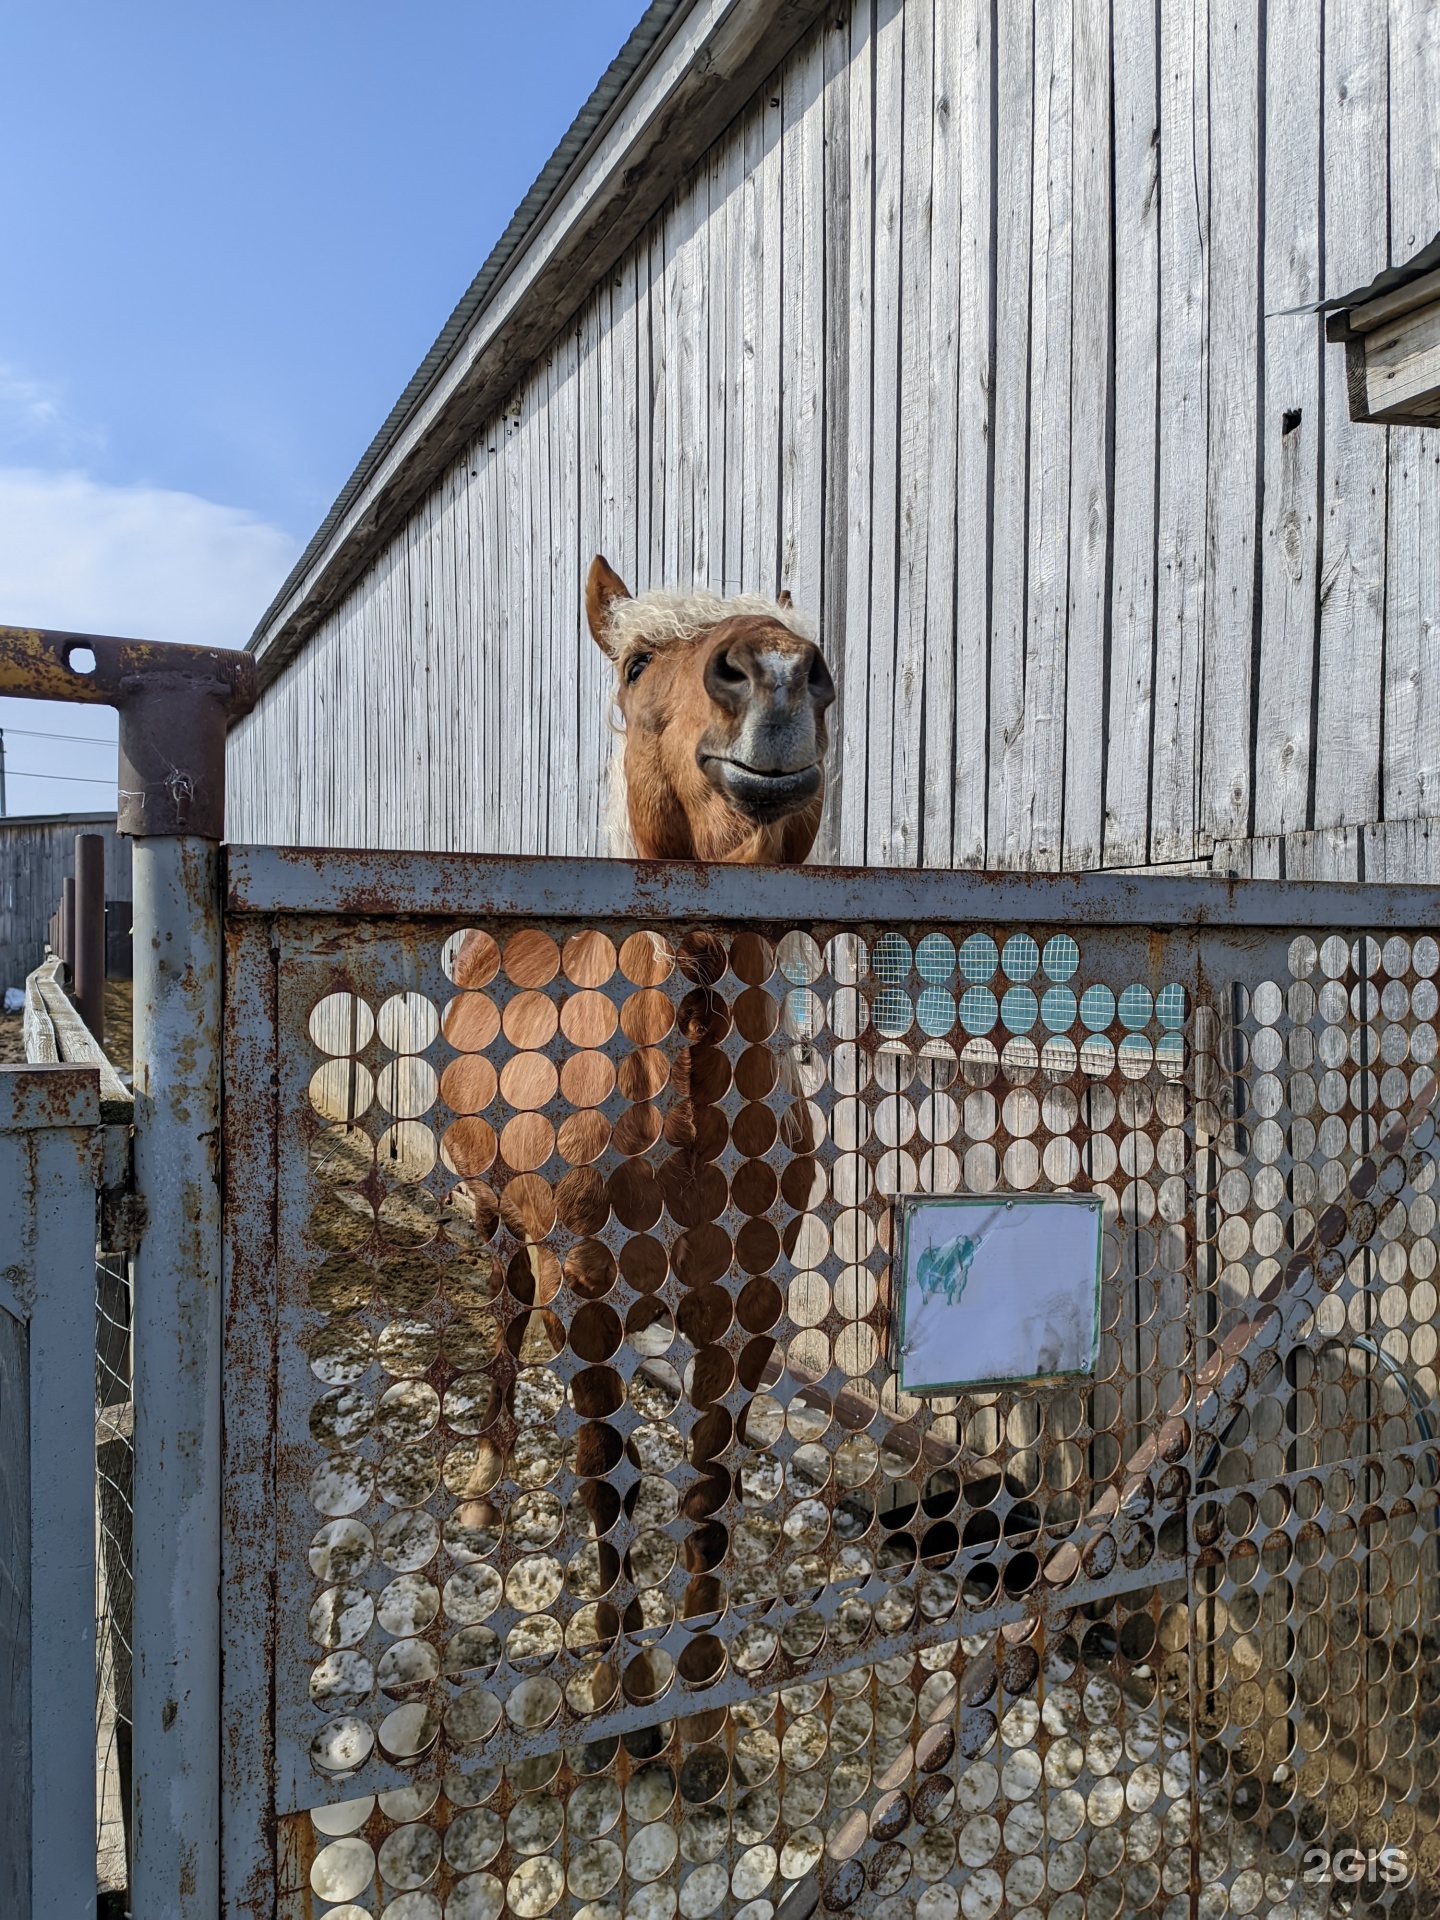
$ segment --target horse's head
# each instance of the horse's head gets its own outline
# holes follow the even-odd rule
[[[656,593],[634,598],[602,556],[595,557],[587,578],[586,609],[591,633],[617,669],[617,703],[624,723],[624,776],[630,838],[639,857],[794,863],[805,859],[818,831],[823,803],[827,713],[836,692],[822,654],[791,608],[788,593],[771,603],[752,596],[726,601],[704,594],[682,597]]]

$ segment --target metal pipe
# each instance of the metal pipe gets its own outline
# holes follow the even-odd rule
[[[73,984],[75,951],[75,918],[76,896],[75,880],[72,874],[62,880],[61,915],[61,956],[69,981]]]
[[[213,1920],[219,1909],[221,1230],[219,1153],[221,970],[218,847],[190,835],[137,839],[133,849],[135,937],[134,1007],[135,1174],[149,1222],[135,1259],[133,1329],[136,1469],[134,1503],[135,1618],[132,1913],[150,1920]]]
[[[76,905],[74,986],[79,1012],[92,1037],[99,1043],[104,1043],[104,994],[106,963],[105,886],[105,843],[102,835],[80,834],[75,837],[75,889]]]

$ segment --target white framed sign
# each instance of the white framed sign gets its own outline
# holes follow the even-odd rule
[[[1101,1199],[1088,1195],[1002,1195],[911,1197],[898,1203],[899,1297],[899,1385],[907,1394],[926,1395],[1093,1374],[1098,1354],[1103,1213]]]

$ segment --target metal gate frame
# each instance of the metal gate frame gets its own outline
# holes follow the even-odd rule
[[[0,1404],[0,1735],[0,1910],[21,1920],[94,1910],[94,1318],[95,1212],[104,1150],[99,1075],[92,1067],[33,1065],[0,1067]]]
[[[1247,1154],[1221,1138],[1244,1112],[1250,1076],[1248,980],[1286,981],[1285,956],[1296,931],[1341,938],[1365,959],[1355,990],[1367,1008],[1387,937],[1435,927],[1440,897],[1433,889],[1086,875],[1001,878],[952,873],[663,867],[617,862],[231,847],[225,864],[225,1342],[222,1767],[224,1913],[297,1917],[321,1911],[294,1877],[293,1836],[275,1792],[282,1770],[298,1778],[294,1756],[277,1753],[277,1715],[293,1693],[277,1610],[284,1585],[283,1528],[300,1463],[285,1407],[294,1306],[278,1296],[295,1134],[285,1103],[297,1072],[283,980],[286,961],[302,948],[340,989],[391,939],[395,992],[418,979],[417,952],[459,927],[652,929],[675,937],[699,929],[864,933],[1008,929],[1107,940],[1134,981],[1181,980],[1190,994],[1184,1128],[1190,1139],[1185,1221],[1210,1232],[1223,1224],[1222,1176]],[[1269,1507],[1232,1477],[1244,1457],[1234,1436],[1268,1398],[1309,1394],[1295,1352],[1248,1377],[1246,1362],[1316,1306],[1323,1259],[1364,1246],[1376,1232],[1377,1207],[1414,1202],[1416,1178],[1428,1185],[1435,1077],[1418,1064],[1399,1109],[1361,1128],[1342,1187],[1318,1196],[1250,1304],[1222,1304],[1216,1263],[1205,1291],[1184,1303],[1193,1338],[1181,1368],[1185,1391],[1152,1407],[1132,1445],[1097,1478],[1095,1497],[1022,1594],[868,1643],[850,1664],[987,1631],[996,1651],[1022,1650],[1040,1622],[1168,1581],[1193,1619],[1221,1617],[1247,1553],[1309,1552],[1316,1534],[1315,1466],[1267,1477]],[[1386,1473],[1414,1489],[1420,1545],[1400,1555],[1407,1619],[1424,1581],[1435,1596],[1435,1453],[1428,1417],[1413,1407],[1384,1447],[1355,1457],[1352,1493],[1361,1528],[1383,1529]],[[1196,1781],[1239,1732],[1224,1720],[1222,1654],[1200,1654],[1189,1628],[1168,1657],[1185,1671]],[[852,1852],[822,1861],[814,1891],[830,1911],[846,1911],[858,1897],[835,1867],[895,1851],[883,1815],[861,1831]],[[1158,1533],[1142,1578],[1116,1562],[1154,1490],[1175,1519]],[[1221,1490],[1264,1511],[1263,1549],[1242,1538],[1226,1562]],[[1205,1843],[1199,1806],[1192,1808],[1190,1911],[1204,1912]],[[691,1714],[754,1690],[734,1673],[688,1698]],[[995,1691],[995,1665],[972,1659],[961,1674],[961,1703]],[[1367,1320],[1351,1346],[1374,1355],[1375,1405],[1393,1368]],[[603,1721],[619,1733],[655,1721],[659,1708],[631,1704]],[[562,1734],[503,1740],[510,1758],[556,1746]],[[416,1775],[398,1767],[373,1773],[373,1784],[392,1787]],[[1375,1620],[1396,1601],[1393,1587],[1367,1601]],[[1198,1141],[1194,1116],[1202,1102],[1213,1117]],[[1416,1788],[1425,1821],[1435,1794]],[[1378,1063],[1361,1042],[1360,1072]]]

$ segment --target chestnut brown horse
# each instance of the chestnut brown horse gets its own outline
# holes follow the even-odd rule
[[[835,697],[833,678],[817,645],[783,592],[775,602],[751,595],[724,600],[702,592],[683,597],[654,591],[635,598],[605,559],[597,555],[589,568],[585,608],[592,635],[615,667],[624,746],[613,776],[618,852],[656,859],[691,859],[746,864],[803,862],[815,841],[823,808],[828,710]]]

